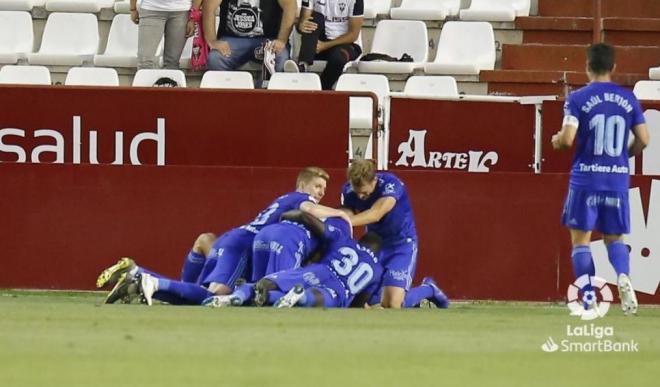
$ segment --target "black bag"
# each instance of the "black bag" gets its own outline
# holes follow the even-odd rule
[[[390,56],[386,54],[376,53],[370,53],[361,57],[359,61],[375,61],[398,62],[414,62],[414,60],[409,54],[405,53],[398,59],[394,57]]]

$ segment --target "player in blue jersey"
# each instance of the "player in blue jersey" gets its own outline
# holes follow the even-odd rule
[[[237,279],[248,273],[254,237],[265,226],[278,222],[282,213],[296,209],[303,209],[319,217],[339,215],[341,211],[317,204],[324,195],[329,175],[323,170],[316,167],[308,167],[299,173],[296,185],[297,191],[280,196],[258,215],[252,222],[231,230],[215,239],[213,234],[202,234],[195,242],[184,263],[181,281],[174,281],[139,267],[129,258],[123,258],[115,265],[105,270],[97,279],[97,286],[101,287],[110,282],[119,281],[105,301],[111,303],[136,293],[134,283],[138,281],[137,292],[142,294],[149,305],[152,301],[152,297],[175,304],[199,304],[208,297],[219,294],[227,294],[232,291]]]
[[[628,195],[629,183],[629,157],[640,154],[649,143],[649,134],[640,104],[631,91],[612,83],[611,74],[615,66],[613,47],[600,43],[589,47],[587,53],[587,71],[590,81],[588,85],[570,94],[565,102],[563,125],[560,131],[551,137],[553,148],[558,150],[570,148],[576,142],[576,150],[571,169],[569,187],[562,215],[562,224],[569,228],[572,244],[572,262],[576,279],[584,275],[595,276],[595,270],[590,247],[592,229],[601,232],[606,245],[610,262],[617,274],[617,282],[622,307],[626,315],[636,313],[638,305],[629,276],[629,252],[622,235],[630,232],[630,219]],[[635,139],[629,144],[629,134],[632,130]],[[590,290],[591,284],[582,290]]]
[[[382,240],[376,233],[367,233],[357,242],[351,238],[350,224],[341,218],[330,218],[324,223],[308,213],[301,211],[296,211],[288,218],[305,225],[324,242],[323,253],[319,262],[301,268],[282,271],[267,275],[255,285],[255,302],[257,306],[273,304],[277,307],[292,307],[297,305],[309,307],[317,306],[336,307],[363,306],[372,294],[379,289],[382,275],[384,270],[379,261],[378,255]]]
[[[375,232],[383,239],[382,258],[383,265],[386,269],[383,280],[382,306],[388,308],[399,308],[403,306],[405,296],[411,285],[415,272],[418,247],[416,227],[411,205],[404,183],[392,173],[382,172],[376,173],[375,164],[369,160],[354,160],[347,171],[349,180],[342,189],[342,206],[353,213],[351,219],[353,226],[367,225],[367,232]]]

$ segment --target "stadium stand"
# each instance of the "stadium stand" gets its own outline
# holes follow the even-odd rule
[[[183,71],[170,69],[140,69],[135,74],[132,85],[133,86],[151,87],[160,78],[170,78],[175,81],[176,81],[179,87],[187,87],[186,77]]]
[[[649,68],[649,79],[656,80],[660,80],[660,66],[656,67],[653,67]]]
[[[46,1],[47,0],[2,0],[0,3],[0,10],[23,11],[31,11],[35,7],[43,7]]]
[[[15,64],[20,60],[25,59],[27,54],[33,51],[34,40],[32,20],[31,16],[28,12],[16,11],[0,11],[0,63]]]
[[[651,100],[660,100],[660,81],[650,80],[643,80],[637,82],[634,87],[633,91],[635,95],[638,99]]]
[[[200,88],[236,89],[254,89],[254,82],[252,74],[246,71],[206,71],[203,76],[200,84]]]
[[[51,77],[48,68],[44,66],[34,66],[12,65],[5,65],[0,70],[0,84],[15,84],[38,85],[51,85]]]
[[[95,15],[84,13],[51,13],[48,17],[44,31],[40,50],[36,53],[27,55],[29,64],[48,65],[59,65],[78,66],[88,61],[92,61],[94,55],[98,53],[99,41],[98,22]]]
[[[492,25],[486,22],[468,22],[455,21],[445,23],[440,35],[437,52],[434,62],[424,64],[424,70],[425,74],[479,74],[481,70],[490,70],[494,69],[496,58],[495,40]]]
[[[113,8],[115,0],[47,0],[45,6],[46,10],[53,12],[72,12],[93,13],[100,12],[101,9],[106,8]]]
[[[400,62],[368,61],[358,60],[358,68],[360,72],[367,73],[405,73],[410,74],[416,69],[421,69],[428,58],[428,35],[426,25],[423,21],[398,20],[382,20],[377,24],[370,53],[384,54],[399,59],[405,54],[412,58],[413,62]]]
[[[380,16],[381,17],[389,14],[392,4],[392,0],[364,0],[364,19],[374,19]]]
[[[458,97],[459,95],[456,80],[450,76],[411,76],[406,82],[403,92],[404,95],[413,96],[451,97]]]
[[[105,52],[94,56],[94,65],[98,66],[121,67],[130,67],[135,68],[137,64],[138,30],[138,26],[130,20],[130,15],[124,14],[119,14],[114,17],[109,32]],[[155,55],[160,56],[162,49],[162,41]]]
[[[71,86],[119,86],[119,80],[117,72],[114,68],[92,67],[71,67],[68,72],[64,84]]]
[[[469,8],[460,11],[460,19],[467,21],[514,21],[517,17],[524,16],[529,16],[531,5],[530,0],[472,0]]]
[[[309,90],[313,91],[322,89],[320,78],[317,73],[274,73],[269,81],[267,88],[270,90]]]
[[[410,20],[428,20],[432,21],[439,20],[444,20],[449,16],[457,16],[461,4],[461,0],[402,0],[400,6],[391,8],[390,15],[391,19]]]

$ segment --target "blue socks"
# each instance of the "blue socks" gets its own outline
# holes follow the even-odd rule
[[[588,245],[578,245],[573,248],[572,253],[572,258],[573,268],[576,279],[586,274],[590,276],[595,276],[595,268],[590,248]],[[589,291],[593,289],[591,283],[589,283],[581,290],[585,291]]]
[[[205,288],[196,284],[170,280],[159,278],[158,292],[154,293],[154,298],[167,302],[167,299],[161,299],[159,293],[168,293],[188,302],[188,304],[201,305],[202,301],[209,297],[214,295]]]
[[[267,304],[269,305],[273,305],[282,297],[287,293],[277,290],[270,290],[268,296],[268,300]]]
[[[434,294],[434,290],[431,286],[427,285],[422,285],[411,289],[406,293],[404,301],[403,307],[408,308],[418,306],[423,299],[431,298]]]
[[[191,283],[197,283],[203,268],[206,260],[203,254],[197,253],[191,250],[188,254],[184,262],[181,275],[181,281]]]
[[[622,241],[614,241],[607,246],[609,260],[615,271],[618,277],[620,274],[624,274],[628,275],[630,270],[630,260],[628,248],[626,244]]]
[[[247,300],[248,301],[254,298],[255,293],[254,290],[254,284],[250,283],[245,283],[236,287],[233,293],[233,295],[237,297],[241,300],[241,304],[245,304]]]

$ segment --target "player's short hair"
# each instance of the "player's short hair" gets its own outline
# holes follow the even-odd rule
[[[612,72],[615,62],[615,51],[613,47],[605,43],[598,43],[590,46],[587,50],[587,60],[589,71],[594,74],[599,75]]]
[[[373,251],[375,254],[379,254],[383,241],[380,236],[373,232],[367,232],[360,238],[359,243]]]
[[[301,187],[299,186],[309,183],[313,178],[319,177],[323,179],[328,182],[330,178],[329,174],[323,169],[319,167],[313,166],[309,166],[300,171],[297,177],[296,183],[296,187]]]
[[[376,166],[374,160],[361,159],[356,160],[352,161],[348,169],[347,176],[352,186],[359,187],[366,183],[372,182],[376,177]]]

